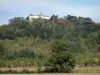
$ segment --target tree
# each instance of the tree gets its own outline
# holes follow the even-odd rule
[[[66,42],[59,40],[61,41],[55,41],[52,45],[51,47],[52,53],[50,60],[49,59],[50,65],[51,67],[49,71],[54,72],[71,72],[75,65],[75,60],[72,54],[72,52],[71,54],[68,50],[67,52],[68,47],[66,43]]]
[[[56,22],[58,18],[58,15],[52,15],[50,19],[52,22]]]
[[[0,42],[0,59],[5,59],[6,57],[6,49],[1,41]]]
[[[24,19],[24,17],[14,17],[14,18],[9,20],[9,24],[22,22]]]

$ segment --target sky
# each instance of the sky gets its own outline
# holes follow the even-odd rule
[[[68,15],[79,16],[86,17],[90,17],[93,21],[98,22],[100,22],[100,0],[0,0],[0,25],[5,24],[7,24],[9,20],[10,19],[14,17],[26,17],[30,14],[36,15],[40,13],[41,12],[45,15],[52,16],[50,15],[56,14],[54,15],[59,15],[59,17],[67,16]]]

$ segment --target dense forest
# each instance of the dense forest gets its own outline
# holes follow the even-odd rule
[[[65,68],[62,66],[66,66],[64,64],[62,65],[63,62],[68,61],[73,64],[71,65],[72,67],[76,65],[74,64],[81,66],[91,66],[100,65],[100,23],[95,23],[97,22],[92,21],[92,19],[88,17],[79,17],[68,15],[61,18],[58,17],[58,15],[52,15],[50,19],[49,20],[38,18],[40,19],[34,19],[32,20],[34,21],[30,22],[27,16],[27,18],[20,17],[16,17],[12,19],[9,20],[9,24],[0,26],[0,67],[16,67],[23,66],[21,67],[30,66],[39,66],[39,69],[41,69],[40,65],[41,66],[51,66],[55,67],[55,65],[59,67],[59,65],[63,67],[61,68],[66,69],[63,71],[67,71],[70,70],[70,66],[69,68]],[[60,69],[59,72],[62,72],[62,69]],[[56,59],[60,57],[63,57],[60,59]],[[67,58],[66,54],[67,54],[69,58]],[[61,61],[65,59],[68,59],[64,61]],[[74,59],[72,60],[69,59]]]

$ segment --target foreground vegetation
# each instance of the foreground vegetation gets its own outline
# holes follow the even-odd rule
[[[19,74],[19,73],[49,73],[49,72],[44,72],[45,71],[37,72],[38,69],[38,67],[16,67],[16,68],[6,68],[4,67],[4,68],[0,68],[0,75],[1,73],[4,74],[7,73],[7,74],[11,74],[12,72],[13,74],[18,73]],[[100,67],[96,66],[96,67],[91,67],[89,66],[89,67],[78,67],[78,68],[76,68],[73,70],[73,72],[72,72],[74,74],[74,73],[93,73],[94,74],[94,73],[100,73]],[[57,73],[55,72],[55,73]],[[42,69],[43,69],[43,68]],[[51,73],[51,72],[50,72]]]
[[[2,68],[6,67],[11,68],[24,67],[28,67],[37,66],[37,72],[41,72],[43,66],[44,67],[46,68],[42,71],[45,72],[73,72],[74,69],[75,71],[75,72],[81,71],[79,70],[75,70],[75,67],[78,65],[79,67],[94,66],[100,66],[100,23],[96,23],[89,18],[79,17],[68,15],[62,18],[60,18],[56,15],[52,15],[50,20],[41,19],[34,19],[31,23],[28,19],[28,16],[25,20],[23,17],[16,17],[10,20],[8,25],[4,25],[0,26],[0,67]],[[83,69],[81,70],[84,72]]]
[[[98,66],[93,67],[89,66],[90,67],[80,67],[75,69],[74,72],[75,73],[100,73],[100,67]]]

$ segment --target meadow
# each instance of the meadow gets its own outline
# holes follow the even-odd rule
[[[16,73],[20,74],[21,73],[26,73],[30,74],[33,73],[38,73],[37,71],[38,69],[38,67],[34,66],[32,67],[22,67],[10,68],[4,67],[6,68],[0,68],[0,72],[1,74],[4,73],[8,73],[8,74],[12,73],[12,74]],[[88,66],[90,67],[80,67],[76,68],[73,70],[73,74],[79,73],[80,74],[85,74],[83,73],[87,74],[85,73],[90,74],[97,74],[95,73],[99,74],[100,72],[100,66],[92,67]],[[42,72],[43,71],[45,67],[42,67],[42,70],[40,73],[44,73],[44,74],[46,73]],[[52,74],[53,74],[53,73],[52,72]],[[69,75],[70,75],[70,74],[69,73]]]

